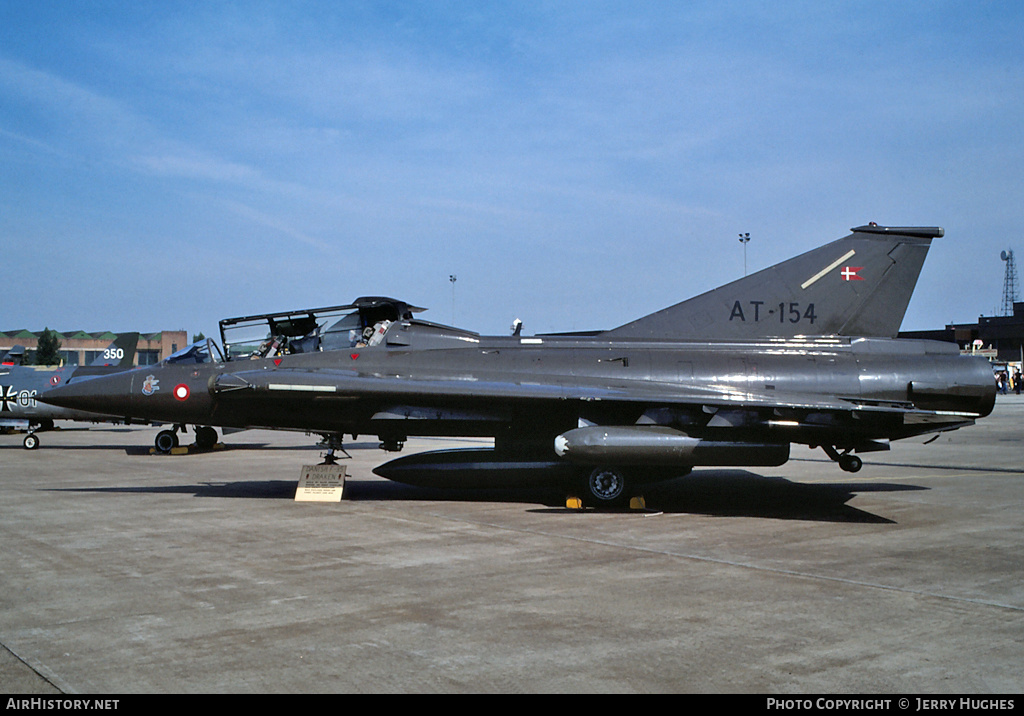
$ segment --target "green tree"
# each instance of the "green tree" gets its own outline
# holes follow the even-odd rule
[[[205,335],[201,332],[193,335],[192,339],[192,343],[195,343],[205,339]]]
[[[56,333],[46,328],[40,336],[37,344],[35,364],[40,365],[56,365],[60,363],[61,357],[60,353],[61,343],[57,338]]]

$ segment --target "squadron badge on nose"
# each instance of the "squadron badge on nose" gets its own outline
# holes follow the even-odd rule
[[[142,386],[142,393],[148,396],[159,390],[159,380],[153,375],[148,375],[145,380]]]

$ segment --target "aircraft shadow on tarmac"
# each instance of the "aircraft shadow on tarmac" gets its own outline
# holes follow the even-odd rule
[[[873,523],[895,523],[889,519],[846,504],[858,494],[925,490],[929,488],[909,484],[889,483],[833,483],[811,484],[795,482],[779,477],[767,477],[743,470],[710,470],[693,473],[689,476],[649,486],[644,495],[649,508],[668,513],[690,513],[714,516],[741,516],[810,521]]]
[[[753,517],[808,521],[892,524],[891,520],[846,504],[858,494],[923,490],[929,488],[899,483],[848,483],[804,484],[777,477],[768,477],[742,470],[703,470],[671,481],[648,485],[642,490],[649,513],[694,514],[728,517]],[[542,505],[531,510],[538,513],[565,514],[572,512],[565,508],[566,489],[558,487],[533,487],[488,489],[419,487],[381,480],[363,480],[347,478],[344,501],[361,502],[492,502]],[[247,480],[168,486],[135,486],[92,488],[48,488],[60,492],[164,494],[192,495],[199,498],[229,498],[294,500],[296,480]],[[623,509],[622,514],[636,513]]]
[[[803,484],[776,477],[767,477],[743,470],[703,470],[665,482],[647,485],[637,491],[644,496],[648,512],[721,516],[740,516],[813,521],[888,523],[893,521],[845,504],[859,493],[922,490],[927,488],[911,485],[880,483]],[[533,511],[565,513],[566,489],[560,488],[451,489],[416,487],[391,482],[347,480],[350,499],[365,501],[379,500],[536,502],[545,506]],[[623,513],[633,512],[622,508]]]

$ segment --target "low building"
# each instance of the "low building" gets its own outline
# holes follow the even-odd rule
[[[899,336],[903,338],[918,338],[953,342],[958,344],[962,352],[979,354],[990,358],[993,362],[1018,364],[1024,361],[1024,302],[1014,302],[1013,307],[1013,314],[1009,316],[979,316],[978,323],[962,324],[949,324],[943,329],[901,332]]]
[[[61,344],[60,351],[64,365],[87,365],[103,356],[103,352],[117,338],[118,334],[107,331],[96,332],[70,331],[65,332],[53,331]],[[140,334],[136,352],[135,365],[148,365],[156,363],[189,344],[187,331],[182,330]],[[0,355],[4,354],[16,345],[24,346],[26,350],[26,363],[34,363],[34,357],[39,338],[44,331],[16,330],[0,332]]]

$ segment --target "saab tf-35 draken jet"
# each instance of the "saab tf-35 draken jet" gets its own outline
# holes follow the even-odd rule
[[[303,430],[324,436],[331,459],[344,434],[378,436],[384,450],[399,450],[408,436],[485,436],[494,438],[494,448],[412,454],[374,470],[389,479],[416,484],[494,486],[539,479],[580,480],[591,502],[609,505],[629,497],[634,484],[680,476],[699,466],[778,466],[788,461],[791,443],[819,446],[847,472],[861,469],[861,453],[888,449],[890,440],[960,428],[991,412],[996,397],[992,371],[983,359],[961,356],[955,344],[895,338],[932,239],[944,235],[941,228],[886,227],[869,224],[839,240],[620,327],[593,334],[488,337],[419,320],[407,305],[387,299],[362,299],[364,306],[333,324],[316,319],[316,311],[283,313],[263,342],[242,357],[224,356],[210,340],[200,363],[160,365],[53,390],[44,397],[53,404],[141,419],[233,427]]]

